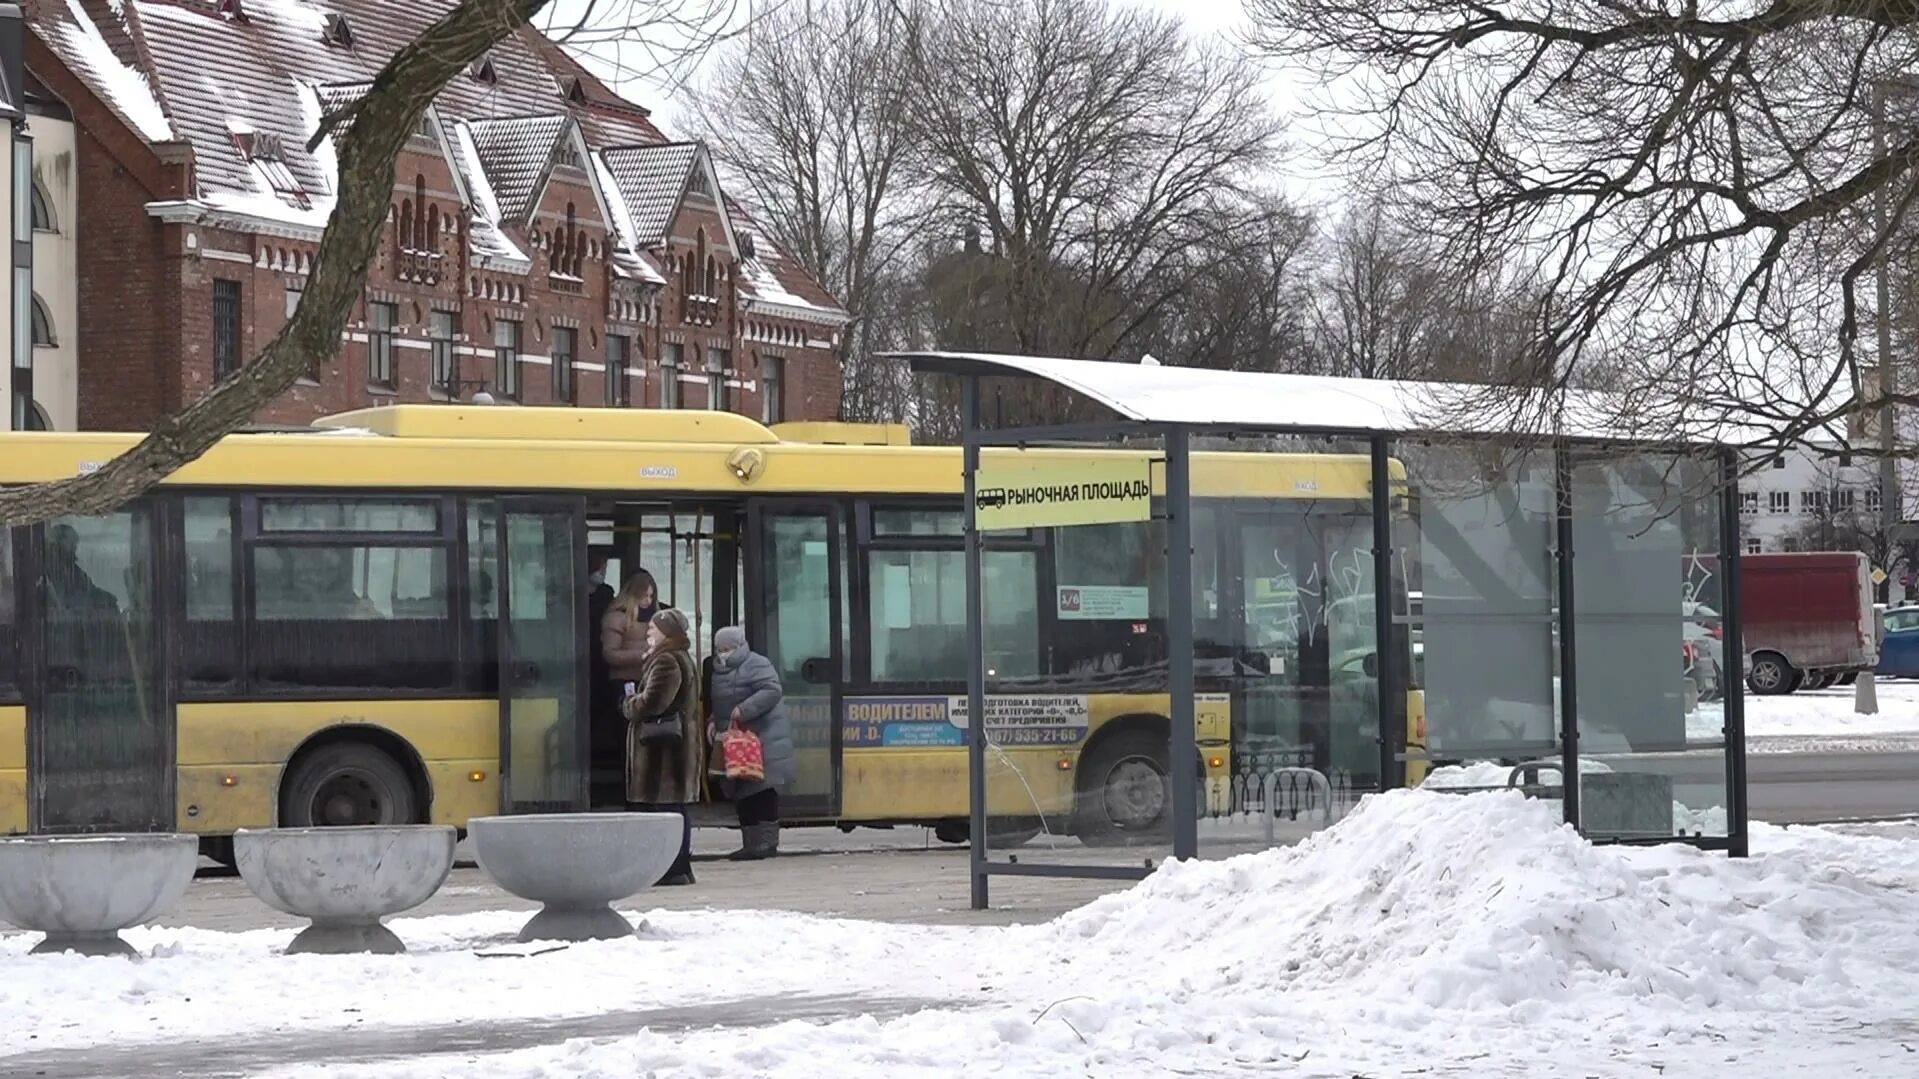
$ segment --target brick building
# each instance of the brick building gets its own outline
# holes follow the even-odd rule
[[[490,396],[523,403],[732,409],[767,421],[832,418],[838,409],[843,308],[722,191],[703,147],[665,138],[642,108],[619,98],[553,43],[528,28],[507,39],[445,89],[400,157],[385,237],[338,353],[256,419],[298,425],[320,415],[382,403]],[[259,351],[285,323],[304,285],[338,182],[332,140],[306,150],[321,116],[355,100],[387,57],[454,5],[450,0],[43,0],[29,4],[27,65],[36,89],[70,111],[75,129],[78,425],[88,428],[142,428],[194,398]]]

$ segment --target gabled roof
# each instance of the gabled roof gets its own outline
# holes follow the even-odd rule
[[[742,304],[749,312],[758,311],[789,318],[834,325],[844,325],[850,314],[815,277],[774,242],[747,206],[728,197],[726,202],[730,219],[743,241],[738,282],[742,290]]]
[[[657,247],[665,242],[684,195],[691,172],[702,151],[696,142],[679,142],[606,148],[599,155],[627,210],[634,233],[631,239],[636,251]]]
[[[306,148],[323,117],[358,100],[386,60],[454,7],[458,0],[244,0],[245,20],[220,16],[218,0],[45,0],[26,6],[30,25],[56,56],[147,143],[184,142],[191,148],[198,191],[187,201],[149,206],[149,212],[181,221],[209,211],[219,220],[316,237],[333,206],[338,168],[332,140]],[[604,217],[620,239],[613,256],[616,272],[630,279],[665,283],[652,249],[666,242],[695,168],[720,192],[710,157],[694,142],[668,142],[641,106],[622,100],[558,44],[526,26],[495,45],[486,56],[492,79],[456,76],[435,100],[432,131],[451,168],[459,196],[472,211],[469,241],[481,267],[524,274],[533,262],[505,229],[522,227],[534,212],[553,173],[556,149],[570,145],[586,171]],[[830,296],[756,227],[755,258],[743,260],[742,294],[767,310],[845,318]],[[743,212],[722,197],[717,205],[730,249],[745,255],[736,220]],[[342,41],[340,18],[352,29]]]
[[[469,127],[479,164],[486,172],[498,202],[502,222],[521,222],[527,219],[541,191],[555,148],[571,123],[568,116],[563,113],[473,121]]]

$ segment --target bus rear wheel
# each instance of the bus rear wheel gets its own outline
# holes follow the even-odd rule
[[[1120,845],[1162,838],[1170,819],[1171,797],[1169,747],[1166,737],[1156,737],[1144,730],[1127,730],[1099,741],[1092,750],[1081,758],[1077,775],[1075,833],[1084,844],[1105,846]]]
[[[360,742],[338,742],[311,749],[296,761],[282,786],[280,821],[282,827],[311,827],[417,823],[418,804],[414,788],[404,768],[387,753]]]
[[[1029,818],[988,818],[988,850],[1008,850],[1020,847],[1036,838],[1043,828]],[[933,827],[935,838],[941,842],[956,845],[970,843],[970,819],[958,818],[941,821]]]

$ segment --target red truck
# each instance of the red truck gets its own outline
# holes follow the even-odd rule
[[[1877,665],[1874,588],[1867,555],[1854,552],[1748,554],[1741,559],[1741,631],[1748,685],[1756,695],[1786,694],[1801,688],[1815,689],[1851,679]]]

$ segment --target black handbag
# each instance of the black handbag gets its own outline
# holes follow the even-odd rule
[[[679,745],[683,737],[680,717],[676,713],[637,720],[633,726],[635,739],[642,746],[660,748]]]

